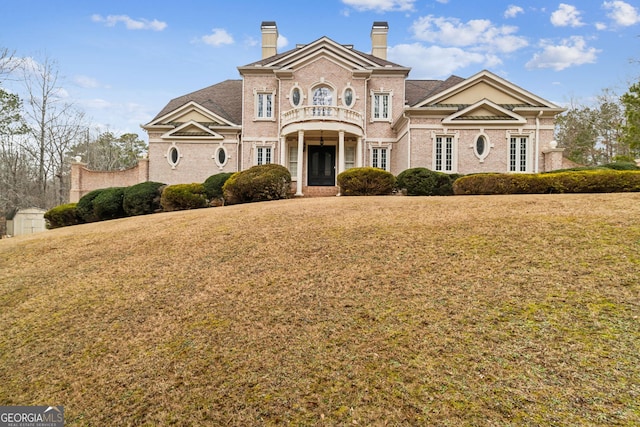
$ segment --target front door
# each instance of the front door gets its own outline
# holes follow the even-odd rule
[[[335,186],[335,146],[308,146],[309,153],[308,164],[308,186]]]

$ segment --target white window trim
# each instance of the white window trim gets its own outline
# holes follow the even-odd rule
[[[369,146],[369,165],[372,167],[377,167],[373,165],[374,149],[381,149],[386,151],[386,163],[385,168],[377,168],[390,172],[391,164],[391,152],[392,146],[389,144],[378,142],[372,142],[368,144]]]
[[[254,144],[253,149],[254,153],[253,154],[253,165],[258,165],[258,154],[259,148],[267,148],[271,150],[271,160],[269,164],[277,163],[275,161],[275,143],[267,142],[259,142]],[[268,164],[263,162],[262,164]]]
[[[507,130],[505,135],[506,139],[506,169],[507,173],[531,173],[536,153],[534,153],[533,140],[534,142],[535,131],[531,130],[516,129],[514,130]],[[519,163],[515,166],[518,170],[511,171],[511,138],[527,138],[527,149],[525,163],[525,171],[519,171]]]
[[[292,177],[292,181],[297,181],[297,168],[299,167],[298,162],[298,146],[296,145],[290,145],[287,149],[287,156],[288,154],[287,162],[288,168],[290,172]],[[291,165],[293,162],[296,166],[296,171],[292,170]],[[294,151],[295,149],[295,156],[292,156],[292,151]],[[292,162],[292,159],[296,160]]]
[[[302,89],[298,84],[299,83],[295,83],[292,87],[289,92],[289,96],[288,96],[290,104],[292,107],[297,108],[302,107],[304,104],[306,97]],[[298,105],[295,105],[293,99],[293,94],[295,89],[297,89],[300,95],[300,101]]]
[[[531,173],[531,139],[530,135],[524,134],[511,134],[507,140],[507,169],[508,173]],[[516,144],[516,157],[515,170],[511,170],[511,139],[515,139],[517,140]],[[521,170],[522,164],[520,160],[522,139],[525,139],[525,149],[524,170]]]
[[[176,169],[176,168],[180,162],[181,158],[182,160],[183,155],[175,142],[172,142],[164,156],[167,160],[168,163],[171,167],[171,169]],[[171,158],[171,153],[173,149],[175,149],[177,153],[177,161],[174,163]]]
[[[458,142],[459,136],[458,132],[451,133],[447,132],[432,132],[432,170],[434,171],[446,173],[457,173],[458,169]],[[451,170],[446,170],[444,167],[446,158],[443,151],[443,156],[442,160],[443,164],[443,168],[440,170],[437,169],[437,161],[436,157],[437,151],[437,138],[452,138],[452,147]]]
[[[229,162],[230,158],[230,156],[227,150],[223,145],[219,145],[214,152],[213,158],[215,163],[218,167],[218,168],[222,170],[227,163]],[[225,161],[222,163],[219,162],[219,151],[223,151],[225,155]]]
[[[357,97],[357,95],[355,89],[349,83],[343,90],[341,96],[342,105],[347,108],[351,108],[355,105]],[[351,90],[352,94],[352,100],[351,104],[347,104],[346,101],[346,94],[347,90]]]
[[[345,166],[345,170],[356,167],[357,165],[357,146],[355,145],[346,145],[345,148],[345,163],[344,161]],[[351,162],[352,166],[347,166],[347,150],[352,150],[353,152],[353,161]]]
[[[480,163],[483,163],[486,158],[489,154],[492,148],[494,148],[494,144],[490,140],[488,135],[481,129],[479,133],[475,135],[471,144],[470,147],[473,151],[474,155],[478,158]],[[481,156],[477,151],[477,141],[479,137],[484,137],[485,141],[485,147],[484,152]]]
[[[261,90],[254,89],[254,121],[275,121],[276,111],[276,90],[269,90],[265,88]],[[260,95],[271,95],[271,116],[259,117],[259,99]]]
[[[393,115],[392,109],[393,101],[393,91],[385,90],[382,89],[378,90],[371,90],[370,94],[371,116],[371,122],[387,122],[391,123]],[[388,106],[387,117],[375,117],[375,96],[388,96]]]

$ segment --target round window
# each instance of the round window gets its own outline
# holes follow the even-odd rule
[[[479,157],[481,157],[484,155],[486,148],[486,141],[484,136],[480,135],[477,139],[476,142],[476,152]]]
[[[301,98],[300,89],[296,87],[296,88],[293,89],[292,94],[292,102],[294,106],[298,106],[300,103]]]
[[[349,88],[348,87],[345,91],[344,97],[345,105],[347,106],[351,106],[353,102],[353,90]]]

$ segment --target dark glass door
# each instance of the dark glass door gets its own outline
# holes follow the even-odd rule
[[[308,186],[335,186],[335,146],[308,146],[309,153],[308,164]]]

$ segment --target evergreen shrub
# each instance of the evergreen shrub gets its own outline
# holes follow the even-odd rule
[[[44,215],[46,222],[47,229],[52,229],[79,224],[84,222],[80,216],[79,216],[77,208],[77,203],[69,203],[67,204],[59,205],[47,211]]]
[[[223,196],[227,204],[235,204],[283,199],[291,197],[291,176],[289,170],[284,166],[273,164],[267,164],[252,167],[243,171],[237,172],[231,175],[226,181],[223,186]]]
[[[397,188],[401,190],[410,196],[432,196],[436,195],[443,196],[453,195],[453,182],[461,175],[451,175],[444,173],[430,170],[426,168],[417,167],[405,170],[398,175],[397,180]]]
[[[108,220],[125,217],[126,215],[123,206],[123,202],[125,187],[112,187],[103,190],[93,201],[93,207],[95,216],[97,217],[99,221]]]
[[[620,192],[640,192],[640,171],[634,171],[603,169],[592,169],[594,170],[570,171],[565,171],[553,173],[533,174],[502,174],[496,173],[468,175],[456,180],[453,187],[455,195],[486,194],[533,194],[556,193],[597,193]]]
[[[94,208],[94,199],[98,197],[105,189],[97,189],[91,191],[80,198],[77,204],[77,211],[79,216],[83,222],[89,223],[99,221],[99,218],[95,215]]]
[[[162,210],[160,202],[162,191],[165,184],[151,181],[148,181],[126,187],[124,191],[123,206],[125,214],[129,216],[144,215],[154,213]]]
[[[164,187],[161,197],[160,203],[164,211],[172,211],[192,209],[207,207],[207,199],[203,184],[197,183],[193,183],[189,184],[177,184]]]
[[[339,174],[337,180],[340,187],[340,194],[348,196],[360,196],[383,195],[387,195],[392,193],[396,184],[396,179],[394,175],[382,169],[370,167],[362,167],[358,168],[351,168]]]
[[[204,183],[204,186],[207,197],[210,201],[223,198],[223,186],[226,182],[234,173],[227,173],[223,172],[211,176],[206,179]]]

